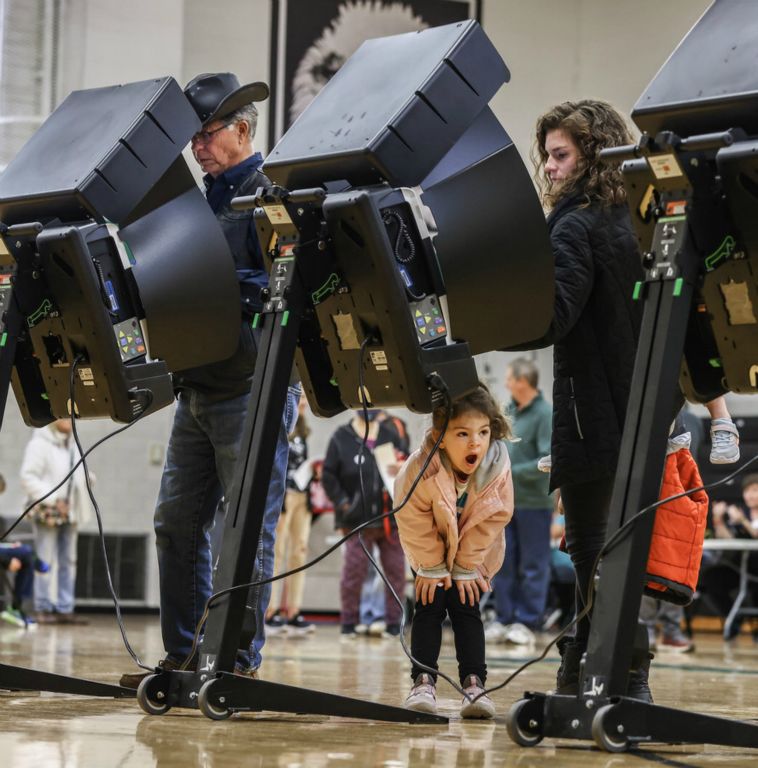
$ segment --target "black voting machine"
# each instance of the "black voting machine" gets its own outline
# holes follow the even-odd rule
[[[235,300],[239,291],[227,245],[180,152],[200,124],[179,87],[171,78],[72,93],[31,138],[0,177],[0,305],[4,311],[0,403],[4,410],[9,374],[25,422],[38,427],[69,413],[69,372],[75,359],[80,358],[75,389],[76,414],[84,418],[108,416],[124,423],[174,400],[169,373],[232,354],[238,325]]]
[[[669,425],[678,401],[678,381],[689,400],[705,402],[727,391],[754,393],[758,391],[758,81],[754,58],[758,34],[758,15],[750,0],[716,0],[675,50],[634,106],[632,117],[644,134],[637,145],[602,151],[607,160],[621,162],[631,215],[640,241],[646,276],[634,292],[644,304],[643,322],[614,489],[608,531],[609,540],[642,509],[657,503]],[[654,517],[648,514],[637,519],[601,561],[590,636],[577,697],[529,693],[513,705],[506,722],[511,739],[524,746],[534,746],[545,737],[593,739],[599,747],[615,753],[648,742],[703,743],[758,747],[757,724],[644,703],[624,696],[633,648],[647,651],[647,632],[635,633]]]
[[[263,312],[252,321],[262,332],[252,392],[224,533],[216,591],[249,583],[289,375],[294,358],[314,413],[329,416],[350,407],[403,405],[427,413],[439,397],[453,397],[477,386],[473,353],[537,341],[547,331],[553,311],[552,257],[540,204],[515,146],[486,105],[510,73],[476,21],[365,42],[277,145],[263,168],[276,184],[234,204],[253,208],[271,274]],[[26,423],[40,425],[69,413],[72,395],[77,415],[129,421],[170,401],[169,372],[205,362],[201,356],[238,336],[228,316],[235,289],[220,263],[228,256],[220,231],[178,154],[200,125],[171,78],[72,94],[38,131],[0,179],[0,216],[7,253],[2,256],[3,341],[1,367],[6,390],[10,377]],[[159,715],[172,707],[198,707],[209,718],[224,719],[235,711],[268,710],[418,722],[445,722],[445,718],[232,675],[238,642],[252,632],[245,615],[245,588],[221,596],[211,607],[199,651],[198,671],[158,672],[142,681],[137,700],[146,712]],[[116,687],[0,665],[0,685],[121,697],[132,693]],[[45,175],[63,134],[72,138],[74,153],[50,179]],[[141,355],[119,352],[124,327],[141,331]],[[181,286],[193,290],[189,303],[170,279],[189,270]],[[88,137],[77,138],[85,117],[95,124]],[[212,266],[195,257],[196,252],[214,253]],[[482,293],[486,285],[498,286],[496,296]]]
[[[74,412],[78,418],[108,417],[128,423],[174,401],[170,372],[228,356],[234,351],[239,325],[239,289],[227,243],[180,153],[200,124],[175,80],[162,79],[72,93],[25,145],[0,178],[0,421],[11,382],[24,422],[37,428]],[[131,690],[0,664],[0,688],[36,689],[107,696],[134,696]]]
[[[429,410],[441,380],[452,395],[474,384],[470,353],[536,342],[549,325],[552,304],[551,259],[541,212],[517,152],[485,104],[509,74],[477,25],[470,23],[366,43],[273,150],[265,169],[278,185],[239,205],[257,204],[260,238],[273,266],[266,309],[258,319],[264,338],[224,541],[224,566],[217,589],[250,581],[249,557],[259,534],[264,495],[290,362],[295,355],[313,410],[326,415],[366,402]],[[668,422],[679,375],[689,397],[703,400],[729,389],[744,392],[757,390],[754,333],[756,230],[751,218],[758,197],[754,153],[756,78],[743,55],[758,36],[746,4],[718,2],[680,46],[635,108],[635,120],[654,137],[608,154],[624,160],[633,217],[645,251],[646,281],[638,287],[645,317],[613,503],[609,533],[657,498]],[[648,514],[604,560],[580,696],[528,694],[508,713],[507,728],[515,742],[530,747],[548,736],[590,739],[611,752],[639,743],[691,741],[758,746],[755,726],[631,701],[624,694],[652,522]],[[198,707],[209,717],[221,720],[234,711],[265,709],[412,721],[416,713],[232,676],[233,656],[243,623],[244,593],[229,594],[213,606],[201,648],[200,671],[155,674],[142,686],[140,704],[157,715],[173,706]],[[35,351],[11,359],[3,346],[1,364],[27,383],[17,397],[30,424],[23,398],[42,383],[60,392],[65,384],[44,372],[65,362],[34,346],[28,303],[21,312],[5,314],[3,331]],[[27,250],[8,260],[6,275],[46,264],[35,236],[62,217],[57,203],[12,220],[4,242],[28,242]],[[157,402],[158,394],[145,398],[143,384],[127,387],[129,359],[102,386],[132,393],[126,420],[139,408],[133,402]],[[393,100],[363,106],[372,91],[354,80],[385,72]],[[106,302],[96,273],[73,312],[101,312]],[[48,675],[35,686],[84,692],[68,679]],[[74,214],[92,224],[107,225],[108,214],[85,205]],[[3,298],[7,307],[22,299],[6,279]],[[149,306],[135,302],[134,316],[150,325]],[[17,673],[0,667],[0,679],[19,682]],[[37,420],[64,414],[60,393],[54,410]],[[148,287],[131,281],[130,295],[139,297]],[[489,302],[481,287],[496,284],[498,293]],[[701,77],[692,93],[686,84],[693,70]],[[480,308],[484,300],[497,316],[494,324]],[[0,206],[14,194],[0,183]],[[129,695],[109,685],[97,695]],[[17,197],[45,197],[27,186]],[[427,333],[439,316],[444,330]],[[187,115],[186,140],[196,128]],[[58,284],[47,287],[57,303]],[[112,228],[111,236],[130,241]]]

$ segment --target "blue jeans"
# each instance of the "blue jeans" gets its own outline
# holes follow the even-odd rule
[[[34,550],[31,546],[24,544],[16,544],[0,543],[0,567],[7,569],[12,559],[16,559],[21,562],[21,568],[14,573],[12,608],[21,609],[23,601],[31,596],[33,588],[35,555]]]
[[[50,565],[50,572],[36,574],[34,580],[34,609],[38,612],[46,612],[71,613],[74,609],[77,551],[77,526],[69,523],[61,525],[50,526],[34,522],[35,550],[39,558]],[[57,584],[57,594],[53,594],[52,588],[54,577]]]
[[[361,590],[360,605],[360,623],[369,626],[373,621],[385,620],[385,595],[386,587],[381,577],[376,571],[373,566],[369,565],[369,569]],[[377,555],[376,547],[368,546],[369,550],[376,559]]]
[[[541,627],[548,593],[550,578],[550,525],[552,517],[552,509],[536,509],[516,508],[512,520],[505,530],[506,540],[506,553],[503,565],[493,580],[494,584],[497,619],[501,624],[521,623],[533,629]]]
[[[250,394],[219,402],[212,402],[199,392],[186,388],[178,398],[154,519],[159,569],[162,636],[167,657],[181,662],[190,651],[196,626],[202,615],[205,603],[212,592],[212,560],[209,531],[221,496],[229,498]],[[294,426],[300,392],[299,385],[289,387],[275,454],[258,550],[251,581],[272,577],[274,562],[274,536],[283,501],[289,445],[287,436]],[[256,632],[249,649],[242,649],[240,662],[257,668],[261,662],[261,650],[265,642],[264,615],[272,590],[269,584],[250,591],[247,604],[255,614]]]

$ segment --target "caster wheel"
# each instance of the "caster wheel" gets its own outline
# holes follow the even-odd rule
[[[150,715],[162,715],[169,711],[171,707],[165,700],[165,692],[151,690],[158,675],[150,675],[142,680],[139,685],[136,696],[138,704],[142,708],[144,712]]]
[[[529,714],[530,705],[535,707],[535,702],[529,699],[523,699],[513,704],[506,717],[506,729],[512,741],[521,746],[526,747],[530,747],[535,746],[542,741],[543,735],[539,730],[539,724],[536,719],[530,719]],[[535,727],[530,727],[533,723]]]
[[[605,722],[607,715],[615,708],[613,704],[599,708],[592,721],[591,732],[596,745],[607,752],[615,753],[619,753],[627,751],[629,747],[629,742],[626,737],[618,733],[608,733],[607,729],[610,725]],[[615,726],[610,726],[615,731]]]
[[[212,687],[216,680],[212,679],[205,682],[198,693],[198,707],[203,714],[210,719],[217,720],[223,720],[228,718],[232,715],[232,710],[226,708],[222,708],[211,702]]]

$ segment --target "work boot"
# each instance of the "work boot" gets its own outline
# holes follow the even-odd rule
[[[654,655],[646,651],[641,653],[636,651],[632,658],[628,678],[626,695],[630,698],[636,699],[650,704],[654,703],[649,683],[649,673],[650,663]]]
[[[156,670],[149,671],[123,674],[120,679],[119,686],[132,689],[137,689],[142,681],[148,676],[156,674]],[[168,657],[158,662],[158,671],[174,671],[179,670],[181,663]],[[194,665],[190,670],[194,670]]]
[[[580,668],[582,657],[586,651],[586,643],[576,643],[575,638],[570,636],[565,636],[556,643],[561,657],[561,663],[557,673],[555,694],[562,695],[579,695],[579,682]]]
[[[579,676],[582,657],[586,651],[586,645],[576,643],[573,637],[563,637],[557,644],[561,657],[561,664],[557,673],[555,694],[562,695],[579,695]],[[653,703],[653,697],[648,683],[650,662],[654,656],[646,650],[642,652],[636,652],[631,661],[626,693],[628,697],[649,703]]]
[[[121,687],[137,689],[144,678],[160,672],[168,672],[180,670],[182,663],[168,657],[158,662],[158,670],[132,673],[127,673],[121,676],[119,683]],[[259,668],[253,668],[238,661],[235,662],[234,675],[256,679],[260,678]],[[197,656],[195,656],[192,662],[188,666],[186,671],[193,672],[197,670]]]

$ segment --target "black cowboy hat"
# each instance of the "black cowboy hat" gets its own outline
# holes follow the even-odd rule
[[[261,82],[256,82],[241,86],[236,75],[229,73],[204,73],[193,78],[184,89],[184,93],[190,102],[203,124],[228,116],[241,107],[256,101],[262,101],[268,98],[269,94],[268,84]]]

